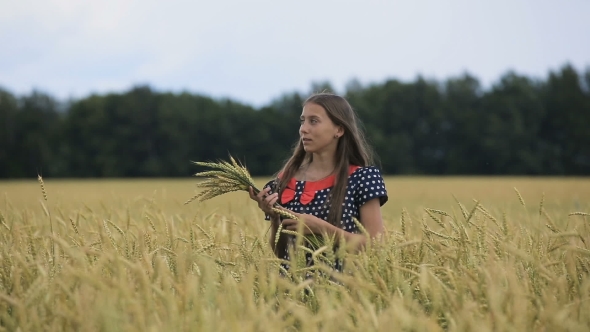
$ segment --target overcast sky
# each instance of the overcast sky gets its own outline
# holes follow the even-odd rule
[[[424,1],[336,1],[308,0],[240,1],[60,0],[0,0],[0,86],[16,94],[29,93],[34,87],[61,99],[85,97],[91,93],[122,92],[137,84],[148,84],[161,91],[188,91],[218,97],[229,97],[259,107],[284,93],[295,91],[308,92],[312,82],[329,80],[340,93],[353,77],[365,84],[382,82],[389,78],[412,80],[418,75],[441,80],[469,71],[488,86],[510,69],[529,76],[545,78],[549,70],[557,70],[568,61],[580,71],[590,67],[590,0],[544,1],[513,0],[475,1],[442,0]]]

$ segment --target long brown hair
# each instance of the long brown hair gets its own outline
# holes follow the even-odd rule
[[[335,173],[335,183],[328,197],[330,204],[327,222],[340,228],[340,221],[342,214],[342,205],[344,201],[348,179],[349,165],[364,166],[369,166],[373,164],[373,153],[366,141],[364,134],[360,126],[360,122],[354,110],[345,98],[331,93],[318,93],[309,97],[302,106],[312,103],[323,107],[331,121],[344,129],[344,134],[339,138],[335,154],[336,164]],[[313,156],[305,152],[301,138],[293,148],[292,156],[286,162],[282,168],[277,188],[280,197],[288,182],[297,172],[304,163],[312,163]],[[285,248],[287,242],[279,241],[279,245],[274,249],[277,254]],[[275,228],[272,234],[277,233]]]

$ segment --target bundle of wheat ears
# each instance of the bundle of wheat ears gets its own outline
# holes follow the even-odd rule
[[[197,165],[210,168],[212,170],[196,173],[195,176],[203,178],[207,178],[207,180],[197,183],[196,187],[202,190],[185,202],[185,205],[195,200],[202,202],[208,200],[226,193],[237,191],[248,191],[251,186],[256,196],[260,191],[255,185],[253,180],[247,168],[230,156],[231,163],[226,161],[210,162],[192,162]],[[281,206],[276,202],[272,210],[281,216],[290,219],[299,220],[296,216]],[[292,232],[283,229],[280,223],[275,240],[277,243],[281,232],[291,234]]]
[[[251,186],[256,196],[260,191],[256,186],[248,170],[242,164],[237,162],[234,158],[230,156],[231,163],[225,161],[213,162],[192,162],[195,164],[213,169],[213,170],[196,173],[195,176],[203,178],[207,178],[207,180],[197,183],[197,188],[203,189],[184,203],[185,205],[195,200],[202,202],[227,193],[237,191],[248,191]],[[284,217],[297,220],[296,216],[280,208],[282,207],[276,202],[272,210]]]

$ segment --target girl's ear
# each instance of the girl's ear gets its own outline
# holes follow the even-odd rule
[[[343,136],[345,131],[343,126],[338,126],[337,133],[339,136]]]

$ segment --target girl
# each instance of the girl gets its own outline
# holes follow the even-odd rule
[[[335,238],[337,244],[342,239],[359,249],[370,239],[362,234],[351,217],[358,219],[372,239],[378,236],[384,230],[380,208],[388,199],[382,176],[378,168],[374,167],[370,150],[358,125],[355,113],[350,105],[342,96],[326,93],[311,95],[305,102],[300,118],[299,141],[290,157],[275,180],[270,181],[258,195],[254,195],[250,188],[250,198],[256,201],[268,220],[272,223],[270,244],[278,258],[289,260],[289,245],[295,237],[282,233],[277,246],[274,238],[280,222],[286,230],[301,231],[305,234],[327,235]],[[298,221],[291,219],[282,219],[270,208],[277,202],[298,216]],[[342,261],[336,260],[334,269],[342,270]],[[311,254],[306,254],[308,266],[313,264]]]

